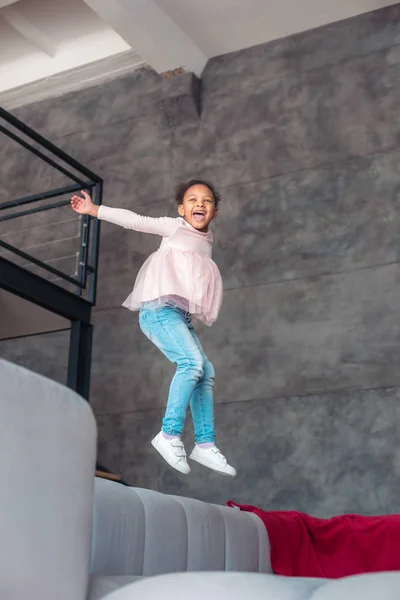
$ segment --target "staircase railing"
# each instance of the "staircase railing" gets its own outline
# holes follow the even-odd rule
[[[40,275],[64,286],[78,296],[84,296],[93,305],[96,300],[96,292],[99,246],[100,224],[98,220],[93,220],[86,216],[76,217],[78,224],[78,231],[76,236],[79,240],[76,250],[72,256],[76,256],[74,272],[69,273],[54,265],[63,257],[52,256],[56,242],[62,244],[63,239],[47,241],[41,238],[36,245],[46,257],[37,257],[31,250],[33,246],[29,245],[11,243],[7,238],[23,231],[18,225],[25,218],[29,218],[36,214],[60,209],[69,205],[71,195],[84,189],[90,192],[95,203],[100,205],[102,201],[103,179],[4,109],[0,107],[0,132],[6,136],[13,149],[25,149],[34,160],[38,159],[58,176],[63,178],[63,185],[37,193],[15,198],[11,197],[0,202],[0,255],[8,260],[15,261],[28,270],[36,269]],[[7,144],[2,144],[0,139],[0,180],[3,190],[7,190],[7,179],[2,177],[1,160],[2,152],[9,162],[13,155],[7,149]],[[59,222],[49,222],[40,225],[41,228],[52,228],[52,237]],[[26,231],[28,236],[30,227]]]

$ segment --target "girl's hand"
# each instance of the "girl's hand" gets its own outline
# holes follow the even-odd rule
[[[73,210],[79,214],[85,215],[86,214],[90,215],[94,217],[97,217],[98,210],[98,206],[93,203],[89,194],[83,190],[81,192],[83,198],[79,196],[75,195],[71,198],[71,205]]]

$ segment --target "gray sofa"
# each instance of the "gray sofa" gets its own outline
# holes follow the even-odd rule
[[[262,522],[254,515],[231,508],[207,504],[191,499],[168,496],[149,490],[130,488],[105,480],[94,480],[96,441],[96,426],[90,407],[78,396],[63,386],[0,359],[0,452],[3,462],[0,496],[0,598],[7,600],[112,600],[171,599],[190,594],[191,599],[204,598],[210,599],[317,600],[394,600],[400,598],[400,573],[388,573],[348,578],[335,581],[278,577],[272,573],[268,537]]]

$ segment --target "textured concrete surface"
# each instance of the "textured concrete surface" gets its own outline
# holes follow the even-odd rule
[[[400,5],[286,39],[211,60],[203,76],[199,118],[191,75],[165,82],[147,68],[108,84],[18,110],[18,115],[105,177],[105,203],[152,215],[173,215],[172,189],[177,180],[194,176],[210,177],[221,189],[224,198],[215,228],[215,255],[225,282],[225,300],[219,321],[212,329],[199,329],[204,346],[216,368],[216,411],[219,444],[240,471],[236,481],[226,481],[195,466],[189,479],[180,478],[154,455],[148,441],[159,429],[173,368],[140,333],[136,315],[120,308],[145,257],[157,247],[159,240],[103,224],[98,301],[94,317],[95,330],[91,401],[99,422],[99,460],[135,485],[221,502],[230,498],[274,508],[291,508],[319,514],[398,512],[400,455],[398,451],[400,327],[398,323],[400,269],[399,265],[400,129]],[[43,338],[55,347],[50,359],[46,343],[17,340],[1,345],[0,353],[60,378],[60,339],[56,336]],[[20,171],[8,158],[5,169],[15,172],[13,192],[22,185]],[[188,420],[188,450],[193,440]]]
[[[223,503],[230,498],[245,503],[251,501],[267,509],[300,510],[323,517],[350,512],[365,514],[398,512],[400,454],[396,440],[400,393],[398,389],[389,389],[276,399],[272,401],[263,399],[239,403],[217,405],[216,418],[220,443],[239,471],[238,477],[232,480],[221,477],[196,464],[192,464],[192,473],[186,477],[172,470],[161,461],[148,443],[148,439],[157,430],[162,414],[161,409],[99,416],[100,454],[107,457],[112,468],[122,471],[133,485]],[[186,444],[188,451],[192,447],[193,437],[189,434]]]
[[[69,331],[61,331],[23,338],[19,338],[2,341],[0,343],[0,354],[1,358],[13,362],[63,384],[66,384],[67,378],[67,366],[69,346]]]

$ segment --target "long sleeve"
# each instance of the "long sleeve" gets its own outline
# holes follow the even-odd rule
[[[98,218],[123,227],[127,229],[131,229],[139,232],[148,233],[164,236],[170,236],[177,228],[179,224],[179,219],[167,217],[155,218],[139,215],[130,210],[113,208],[101,205],[98,212]]]

